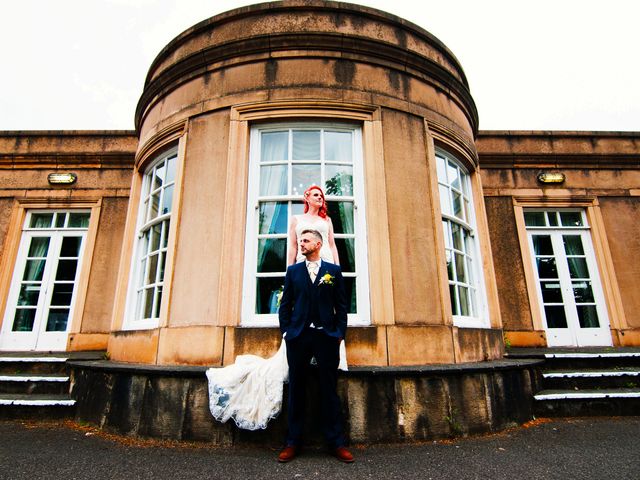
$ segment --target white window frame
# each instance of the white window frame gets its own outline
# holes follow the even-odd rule
[[[178,147],[173,147],[157,156],[145,169],[143,176],[137,214],[135,237],[129,275],[128,289],[123,330],[140,330],[158,328],[162,302],[166,301],[169,292],[164,288],[164,280],[167,274],[168,240],[171,220],[175,203],[175,199],[178,194],[175,173],[173,181],[163,185],[159,189],[153,190],[162,192],[159,199],[159,208],[161,208],[164,193],[166,188],[173,185],[173,194],[171,208],[167,214],[161,214],[146,222],[147,210],[144,202],[152,196],[151,188],[152,174],[158,164],[169,159],[174,159],[176,173],[178,166]],[[161,227],[161,235],[156,276],[156,282],[147,284],[145,279],[141,285],[142,275],[146,276],[148,265],[145,261],[145,272],[141,272],[141,256],[148,253],[141,251],[145,245],[143,241],[145,233],[160,223]],[[157,305],[157,299],[154,292],[154,305],[151,309],[157,311],[159,315],[149,318],[139,318],[138,314],[141,309],[138,293],[149,285],[162,288],[161,303]],[[158,281],[157,277],[162,253],[165,257],[165,266],[163,278]],[[167,221],[166,228],[161,226]]]
[[[529,255],[533,271],[539,308],[543,326],[547,333],[547,343],[549,347],[570,346],[574,347],[597,346],[612,346],[612,340],[610,330],[610,322],[599,269],[597,264],[591,229],[585,209],[581,208],[554,208],[528,207],[523,209],[523,218],[528,213],[544,213],[545,225],[534,226],[525,224],[529,249]],[[567,255],[562,246],[560,237],[573,233],[581,237],[585,260],[590,276],[591,287],[600,327],[588,328],[580,327],[576,309],[575,297],[569,292],[575,280],[570,276],[566,263]],[[554,252],[553,257],[557,263],[558,276],[557,280],[563,290],[563,301],[560,305],[564,307],[567,324],[567,328],[549,328],[545,308],[550,302],[545,303],[542,292],[541,281],[536,264],[536,255],[533,243],[533,235],[547,234],[551,236]],[[582,226],[563,225],[559,214],[564,213],[576,213],[580,215]],[[549,224],[549,215],[553,213],[556,217],[556,225]]]
[[[447,286],[460,284],[473,290],[473,294],[470,303],[474,315],[467,315],[453,314],[453,325],[460,328],[490,328],[488,306],[484,276],[482,266],[483,262],[477,234],[478,234],[476,215],[476,210],[473,199],[471,175],[458,159],[447,151],[440,149],[436,149],[436,163],[439,158],[444,159],[446,165],[450,162],[457,167],[463,186],[459,193],[463,193],[462,206],[467,201],[467,211],[464,219],[445,212],[443,206],[447,200],[449,210],[453,212],[453,203],[450,193],[454,187],[448,183],[443,183],[437,173],[438,195],[440,202],[442,222],[448,224],[455,223],[468,232],[468,236],[471,240],[472,244],[470,251],[465,250],[465,254],[471,258],[470,280],[467,284],[450,280],[447,273]],[[445,254],[445,261],[448,242],[452,245],[451,249],[453,253],[453,239],[449,232],[449,228],[443,229]],[[441,186],[448,190],[448,199],[443,199],[441,193]],[[450,303],[452,300],[449,294]],[[452,314],[454,309],[452,304]]]
[[[247,208],[241,320],[241,327],[276,327],[278,323],[278,314],[255,314],[257,257],[258,245],[258,218],[260,201],[302,201],[302,195],[286,195],[274,197],[259,197],[260,179],[260,133],[266,130],[291,129],[333,129],[350,130],[353,134],[353,197],[326,196],[327,201],[344,199],[353,200],[355,245],[356,293],[357,314],[348,314],[348,326],[367,326],[371,324],[370,310],[366,225],[364,164],[362,140],[362,126],[352,122],[319,122],[299,121],[253,125],[250,131],[250,148],[247,199]],[[338,233],[335,238],[341,238]]]
[[[83,265],[89,227],[91,220],[91,209],[83,208],[65,208],[61,209],[30,209],[26,212],[11,285],[5,310],[0,341],[0,349],[53,350],[64,350],[76,309],[76,301],[80,287],[79,281]],[[23,283],[39,284],[40,291],[38,304],[33,308],[36,312],[32,331],[12,331],[20,289]],[[46,331],[47,317],[44,315],[57,306],[51,305],[53,292],[56,283],[72,284],[73,288],[65,331]],[[50,238],[43,275],[41,281],[23,282],[23,270],[25,266],[32,237],[46,236]],[[67,258],[60,255],[60,249],[65,236],[76,236],[81,238],[81,244],[77,259],[76,273],[73,280],[57,281],[54,277],[57,270],[59,261]],[[53,218],[51,227],[30,227],[31,219],[36,214],[65,215],[64,226],[57,227]],[[71,212],[89,215],[89,224],[85,227],[70,227],[68,224]]]

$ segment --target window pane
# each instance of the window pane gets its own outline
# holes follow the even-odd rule
[[[449,222],[444,220],[442,222],[443,234],[445,246],[445,248],[452,248],[452,244],[451,235],[449,231]]]
[[[89,224],[90,214],[88,213],[70,213],[67,228],[88,228]]]
[[[449,183],[447,182],[446,171],[446,161],[443,157],[436,156],[437,177],[439,182],[442,183]]]
[[[468,288],[462,286],[458,286],[459,295],[460,303],[460,314],[464,316],[471,316],[472,314],[470,307],[469,297],[468,292]]]
[[[456,166],[450,162],[447,162],[447,171],[448,183],[454,188],[460,190],[461,188],[460,179],[458,174],[458,170]]]
[[[261,273],[268,272],[284,272],[286,269],[286,254],[287,240],[283,238],[281,239],[270,239],[259,239],[258,246],[257,271]]]
[[[173,156],[167,160],[165,183],[166,184],[173,182],[175,179],[176,170],[176,166],[177,162],[176,161],[177,157]]]
[[[453,254],[451,250],[447,249],[445,250],[447,266],[448,278],[451,282],[455,280],[454,276],[453,259]]]
[[[286,195],[287,191],[287,165],[278,165],[276,166],[263,166],[260,170],[260,195],[263,196]]]
[[[543,300],[544,303],[563,303],[563,301],[560,284],[557,282],[541,282],[541,288]]]
[[[160,257],[156,254],[149,256],[148,261],[149,266],[145,284],[146,283],[148,285],[156,282],[156,278],[158,266],[158,258]]]
[[[580,212],[560,212],[560,219],[563,226],[576,227],[582,226],[583,224],[582,220],[582,216]]]
[[[347,304],[347,313],[353,314],[357,313],[357,299],[356,282],[356,278],[352,277],[344,277],[345,289],[345,293]]]
[[[56,306],[70,306],[72,298],[74,287],[74,283],[55,283],[51,301],[51,305]]]
[[[300,201],[293,201],[291,205],[291,215],[300,215],[304,213],[304,203]],[[328,202],[327,205],[329,212],[331,211],[331,203]]]
[[[466,283],[467,279],[466,275],[465,268],[464,256],[456,253],[454,255],[456,267],[456,276],[458,281]]]
[[[32,237],[29,249],[28,257],[35,258],[43,258],[47,256],[50,241],[50,237]]]
[[[41,284],[22,284],[21,287],[17,304],[19,306],[37,306],[40,292],[41,288]]]
[[[75,280],[78,260],[74,259],[75,260],[59,260],[58,265],[56,276],[56,281],[71,281]]]
[[[259,221],[259,234],[283,234],[287,233],[288,226],[287,209],[287,202],[260,202]]]
[[[294,195],[302,195],[307,188],[312,185],[321,185],[320,164],[298,164],[292,166],[292,190]]]
[[[349,166],[333,165],[326,165],[325,170],[327,179],[325,183],[325,195],[346,196],[353,196],[353,167]]]
[[[62,257],[79,257],[82,238],[80,237],[64,237],[62,243],[60,255]]]
[[[157,217],[158,215],[159,209],[160,193],[156,191],[151,197],[150,201],[151,203],[149,211],[147,218],[147,222]]]
[[[35,213],[31,215],[30,228],[51,228],[53,217],[53,213]]]
[[[165,269],[166,257],[166,252],[162,252],[160,255],[160,266],[159,264],[160,272],[158,278],[158,282],[163,282],[164,278]]]
[[[542,227],[546,226],[544,212],[524,212],[525,225],[531,227]]]
[[[162,163],[158,164],[154,170],[153,174],[153,181],[151,189],[153,191],[159,188],[163,185],[164,181],[165,169],[165,165],[163,161]]]
[[[577,306],[580,328],[599,328],[599,323],[596,306],[594,305],[581,305]]]
[[[297,131],[293,130],[293,141],[292,160],[320,160],[320,131]]]
[[[56,216],[55,223],[55,227],[58,228],[64,228],[67,215],[66,213],[57,213]]]
[[[162,222],[163,228],[163,233],[162,248],[166,248],[168,244],[168,240],[169,232],[170,220],[166,220]]]
[[[29,332],[33,330],[34,321],[35,319],[36,309],[16,309],[15,314],[12,331],[17,332]]]
[[[354,218],[353,203],[349,202],[336,202],[332,201],[327,203],[328,211],[328,215],[331,219],[334,229],[334,233],[341,234],[354,234]]]
[[[451,200],[448,188],[442,185],[439,185],[439,191],[440,201],[442,213],[448,215],[452,215]]]
[[[451,303],[452,313],[454,315],[458,315],[460,314],[458,306],[456,289],[455,285],[450,284],[449,287]]]
[[[144,312],[144,318],[152,318],[153,307],[154,287],[144,290],[145,303]]]
[[[335,241],[338,252],[339,261],[343,272],[355,272],[355,239],[336,238]]]
[[[25,271],[23,277],[23,281],[41,281],[42,279],[46,260],[27,260],[25,267]]]
[[[352,136],[351,132],[339,132],[325,131],[324,137],[325,141],[325,160],[332,161],[338,161],[352,163]]]
[[[463,234],[461,226],[457,224],[452,222],[451,227],[453,243],[454,248],[461,251],[464,251],[463,238]]]
[[[558,278],[556,263],[554,258],[537,258],[536,263],[538,271],[539,278],[543,279],[547,278],[550,279],[554,279]]]
[[[266,278],[256,278],[256,314],[272,314],[277,313],[284,284],[284,277],[270,277]]]
[[[453,203],[453,215],[460,219],[464,220],[463,213],[462,198],[461,194],[458,193],[454,191],[452,191]]]
[[[150,231],[151,237],[151,246],[150,251],[155,251],[159,250],[160,246],[161,238],[161,234],[162,224],[156,224],[151,227]]]
[[[55,309],[53,308],[49,310],[48,320],[47,320],[46,331],[62,331],[62,332],[66,330],[68,321],[69,309]]]
[[[567,255],[584,255],[584,251],[582,243],[581,235],[563,235],[563,239],[565,251]]]
[[[162,202],[161,215],[164,215],[170,213],[172,208],[172,202],[174,190],[174,185],[171,185],[164,190],[162,198]]]
[[[288,141],[289,135],[287,130],[283,132],[263,132],[261,135],[261,155],[260,160],[263,162],[282,161],[288,159]]]
[[[533,235],[532,237],[535,255],[553,255],[553,248],[550,235]]]
[[[154,318],[159,318],[160,309],[161,305],[162,295],[163,290],[161,285],[156,287],[156,298],[155,303]]]
[[[576,303],[595,303],[591,283],[590,281],[583,281],[579,282],[573,282],[572,285],[573,290]]]
[[[589,273],[587,265],[585,258],[567,258],[571,278],[589,278]]]
[[[564,308],[563,306],[545,306],[544,308],[547,321],[548,328],[567,328],[567,323]]]
[[[559,225],[558,222],[557,212],[553,211],[549,211],[548,213],[547,211],[547,218],[550,226],[557,226]]]

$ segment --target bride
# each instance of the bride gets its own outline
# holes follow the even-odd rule
[[[239,428],[250,430],[265,429],[268,422],[279,414],[282,404],[283,385],[288,379],[288,369],[286,353],[286,342],[282,341],[278,353],[267,359],[254,355],[239,355],[234,364],[223,368],[209,368],[206,373],[208,379],[210,411],[216,420],[224,422],[232,418]],[[289,227],[289,240],[290,246],[287,258],[287,267],[304,259],[299,249],[298,239],[304,229],[313,229],[319,231],[323,239],[323,245],[320,253],[322,261],[339,264],[338,252],[335,243],[333,226],[329,216],[323,191],[319,186],[313,185],[304,192],[304,214],[292,216]],[[340,360],[339,369],[347,371],[346,350],[342,340],[340,347]]]
[[[339,260],[338,253],[334,238],[333,226],[330,218],[327,214],[327,207],[323,192],[320,187],[313,185],[304,192],[304,215],[294,215],[290,223],[289,230],[289,240],[290,246],[287,261],[287,266],[304,260],[305,258],[300,252],[298,243],[298,239],[302,231],[309,229],[313,229],[319,231],[322,236],[323,243],[320,255],[322,260],[331,263],[339,265]]]

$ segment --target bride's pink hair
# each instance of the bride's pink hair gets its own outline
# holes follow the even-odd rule
[[[323,191],[320,187],[316,185],[311,185],[304,193],[304,213],[307,213],[309,209],[309,204],[306,197],[312,190],[317,189],[321,194],[323,201],[323,206],[319,209],[318,214],[320,217],[326,219],[327,217],[327,208],[325,196]]]

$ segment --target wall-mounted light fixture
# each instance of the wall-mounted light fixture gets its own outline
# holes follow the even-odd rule
[[[48,175],[48,182],[53,185],[70,185],[76,182],[78,176],[74,173],[52,173]]]
[[[563,183],[566,178],[564,173],[556,172],[552,173],[544,172],[540,172],[537,177],[538,181],[542,183]]]

